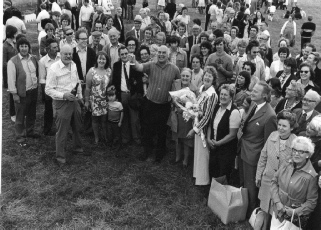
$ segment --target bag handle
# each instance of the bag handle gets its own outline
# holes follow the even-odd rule
[[[293,224],[293,221],[295,213],[295,209],[293,209],[293,211],[291,219],[291,224]],[[300,230],[303,229],[301,227],[300,216],[298,215],[299,222],[299,226]]]

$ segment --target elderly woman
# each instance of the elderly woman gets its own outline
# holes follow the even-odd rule
[[[271,196],[273,204],[273,211],[271,225],[271,229],[277,229],[284,220],[291,221],[292,214],[294,214],[293,224],[299,227],[299,222],[298,218],[300,218],[301,225],[304,229],[307,218],[313,211],[317,203],[318,194],[317,181],[317,174],[314,169],[310,160],[311,157],[314,151],[314,146],[311,140],[306,137],[299,136],[293,140],[291,145],[292,151],[291,150],[292,159],[279,167],[277,171],[274,175],[271,181]]]
[[[283,61],[283,70],[279,71],[276,75],[276,77],[280,79],[282,91],[282,96],[284,97],[286,93],[286,89],[289,85],[292,80],[296,79],[295,73],[297,68],[296,61],[294,58],[290,57],[289,57]]]
[[[296,22],[294,20],[294,16],[292,15],[290,15],[288,19],[284,24],[281,29],[280,36],[280,37],[284,37],[290,41],[290,46],[293,47],[295,43],[296,31]]]
[[[192,153],[194,145],[194,139],[188,138],[186,137],[188,133],[193,127],[193,123],[192,119],[186,122],[183,117],[183,111],[177,106],[173,106],[171,116],[171,124],[172,136],[176,143],[176,156],[175,161],[171,162],[172,164],[176,164],[180,163],[182,159],[183,154],[183,167],[187,169],[189,155]],[[178,79],[173,82],[172,89],[171,91],[176,91],[187,87],[197,95],[198,91],[197,87],[191,83],[191,70],[187,68],[183,68],[181,72],[181,79]],[[174,101],[174,105],[177,105],[178,99]]]
[[[286,92],[284,98],[280,100],[278,104],[276,105],[275,110],[276,114],[283,110],[288,110],[293,111],[294,109],[301,108],[302,106],[302,100],[305,94],[304,88],[302,84],[299,83],[294,80],[292,80],[286,90]]]
[[[321,115],[316,115],[307,126],[306,134],[312,141],[312,142],[315,146],[314,152],[311,158],[311,162],[313,166],[316,171],[320,176],[321,168]],[[321,220],[320,216],[321,210],[321,189],[319,188],[317,205],[308,222],[307,230],[308,229],[310,230],[319,229],[321,225]],[[320,178],[319,183],[321,180]]]
[[[58,45],[60,43],[59,39],[54,36],[54,32],[55,30],[54,25],[50,23],[47,23],[45,27],[45,31],[47,34],[45,37],[41,38],[40,45],[40,53],[43,57],[44,56],[47,54],[46,46],[46,42],[48,38],[52,38],[56,40]]]
[[[320,95],[320,87],[314,83],[315,75],[315,74],[311,65],[305,62],[300,65],[299,70],[300,78],[297,82],[301,83],[304,87],[306,93],[308,91],[311,89],[319,93]]]
[[[284,61],[287,57],[288,58],[290,52],[289,49],[285,47],[280,47],[278,51],[278,55],[280,58],[281,59],[272,62],[270,68],[270,78],[276,77],[276,74],[284,69]]]
[[[256,175],[256,184],[259,189],[259,193],[258,197],[260,201],[260,208],[264,211],[265,223],[270,222],[272,213],[273,212],[271,204],[271,192],[270,194],[271,181],[275,172],[279,169],[282,164],[288,161],[291,157],[292,150],[291,145],[292,141],[297,137],[293,134],[291,132],[296,124],[296,114],[286,111],[281,111],[277,116],[278,126],[278,130],[271,133],[266,142],[260,156],[258,163]]]
[[[215,106],[212,118],[207,130],[207,142],[210,148],[210,153],[209,170],[210,178],[215,177],[215,178],[220,177],[226,175],[228,182],[234,165],[237,149],[237,132],[241,122],[241,117],[240,113],[238,109],[233,103],[233,99],[235,92],[235,87],[231,85],[225,84],[220,87],[219,93],[220,103]]]
[[[216,104],[218,99],[214,86],[215,86],[217,77],[217,70],[213,67],[209,66],[204,68],[203,84],[200,88],[199,95],[197,99],[199,111],[199,122],[195,123],[192,129],[188,132],[187,137],[190,138],[194,138],[195,133],[194,154],[194,159],[193,176],[196,180],[195,181],[195,185],[208,185],[211,183],[209,173],[209,149],[207,144],[205,148],[203,142],[207,140],[202,138],[202,130],[205,135],[207,130],[207,126],[213,113]]]
[[[249,72],[245,71],[241,71],[238,76],[237,76],[235,85],[236,87],[234,102],[235,105],[239,108],[241,107],[245,99],[246,98],[250,95],[249,86],[251,81],[251,77]]]

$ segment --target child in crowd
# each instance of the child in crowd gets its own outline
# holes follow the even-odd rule
[[[107,143],[109,147],[114,147],[112,148],[118,150],[120,146],[121,136],[121,128],[123,117],[123,107],[121,102],[116,101],[116,91],[115,86],[110,86],[107,90],[107,96],[108,100],[107,107]],[[116,158],[118,153],[116,150]]]

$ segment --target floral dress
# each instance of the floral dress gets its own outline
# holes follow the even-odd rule
[[[106,95],[107,87],[110,81],[111,70],[107,68],[107,73],[103,75],[102,76],[97,74],[97,73],[94,67],[93,69],[93,73],[92,84],[90,95],[90,100],[92,112],[93,117],[94,116],[99,116],[106,115],[107,113],[107,97]]]

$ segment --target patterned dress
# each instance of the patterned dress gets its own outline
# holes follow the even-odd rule
[[[90,95],[90,100],[92,112],[93,117],[94,116],[99,116],[106,115],[107,113],[107,98],[106,93],[107,87],[110,81],[111,70],[107,68],[107,73],[103,75],[98,75],[94,67],[93,69],[92,76],[92,85]]]

